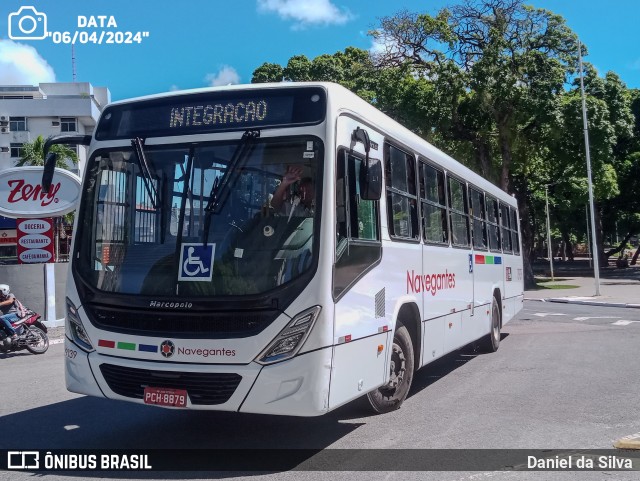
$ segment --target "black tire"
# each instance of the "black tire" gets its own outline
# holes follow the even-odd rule
[[[385,413],[393,411],[399,408],[407,396],[412,382],[414,371],[414,352],[411,338],[408,331],[405,326],[399,325],[394,334],[390,366],[390,376],[389,381],[386,385],[368,393],[367,397],[371,406],[376,413]]]
[[[491,332],[482,338],[479,344],[482,351],[489,353],[495,352],[499,349],[501,334],[500,330],[502,315],[500,305],[497,298],[494,296],[492,301],[490,315],[491,313]]]
[[[26,334],[26,342],[25,346],[28,351],[34,354],[42,354],[47,351],[49,346],[49,342],[47,334],[37,327],[30,326]]]

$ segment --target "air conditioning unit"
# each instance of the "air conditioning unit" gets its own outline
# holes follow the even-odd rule
[[[10,151],[9,147],[0,147],[0,152],[4,153],[8,153]]]
[[[0,133],[7,134],[5,133],[10,133],[10,131],[9,127],[0,127]]]
[[[60,126],[60,121],[55,120],[53,121],[52,121],[51,125],[54,126]]]
[[[4,122],[8,121],[8,117],[6,116],[0,116],[0,122]]]

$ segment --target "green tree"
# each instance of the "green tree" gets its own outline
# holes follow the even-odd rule
[[[283,79],[284,75],[282,66],[278,64],[270,63],[264,63],[254,71],[251,82],[254,83],[279,82]]]
[[[539,160],[539,149],[536,145],[545,133],[545,126],[553,119],[558,107],[557,99],[577,61],[576,38],[561,17],[546,10],[525,6],[521,0],[466,0],[459,4],[440,11],[437,15],[401,13],[382,19],[380,28],[371,33],[384,48],[375,61],[379,67],[410,64],[414,76],[421,76],[434,83],[438,103],[449,106],[450,114],[442,117],[436,127],[443,138],[453,144],[455,155],[467,152],[475,157],[475,167],[486,177],[493,180],[506,191],[515,193],[520,203],[527,284],[534,282],[527,260],[533,255],[532,209],[528,206],[532,171],[528,167],[532,160]]]
[[[44,148],[45,140],[42,136],[38,136],[35,140],[23,144],[22,157],[16,162],[16,166],[43,166],[45,161],[44,156]],[[67,146],[60,144],[54,144],[49,150],[49,152],[57,153],[56,167],[64,169],[69,169],[68,161],[71,161],[75,166],[78,162],[78,158],[75,151]]]

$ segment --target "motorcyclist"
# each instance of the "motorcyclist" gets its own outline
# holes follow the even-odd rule
[[[0,284],[0,311],[2,314],[0,318],[1,323],[0,327],[4,329],[8,336],[13,340],[17,340],[17,335],[12,326],[12,321],[19,320],[18,309],[15,302],[16,298],[10,291],[10,286],[6,284]]]

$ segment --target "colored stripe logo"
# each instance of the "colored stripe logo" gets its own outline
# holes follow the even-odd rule
[[[137,346],[137,351],[143,352],[158,353],[158,346],[154,345],[139,344],[128,342],[117,342],[109,340],[102,340],[102,339],[98,341],[98,346],[101,347],[113,349],[117,348],[123,350],[135,351]]]
[[[475,255],[475,263],[478,264],[498,265],[502,264],[502,258],[499,256],[491,256],[479,255]]]

